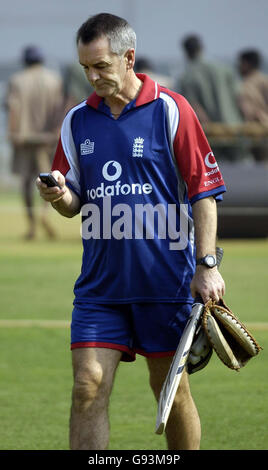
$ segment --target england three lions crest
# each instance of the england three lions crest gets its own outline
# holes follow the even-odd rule
[[[134,141],[132,151],[132,157],[143,157],[144,143],[144,138],[138,137],[134,139]]]

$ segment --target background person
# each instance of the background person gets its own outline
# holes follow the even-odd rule
[[[261,70],[262,66],[262,58],[260,52],[254,49],[241,51],[238,56],[238,67],[242,80],[238,97],[239,106],[246,122],[250,123],[252,122],[259,123],[268,128],[268,76]],[[267,145],[252,146],[251,150],[256,161],[268,161],[268,150]]]
[[[217,300],[224,295],[224,282],[216,266],[209,268],[203,264],[195,266],[195,257],[202,258],[209,253],[215,254],[217,217],[216,201],[226,189],[211,150],[194,112],[183,97],[160,86],[146,75],[134,73],[136,36],[132,28],[124,19],[108,14],[100,14],[88,19],[78,30],[77,37],[79,60],[95,92],[83,103],[73,108],[65,118],[52,169],[62,188],[48,188],[37,179],[40,194],[63,216],[72,217],[82,210],[84,221],[90,220],[88,228],[92,235],[83,238],[84,253],[81,273],[75,285],[75,297],[71,331],[71,342],[74,378],[70,427],[70,449],[106,449],[109,442],[109,400],[117,367],[120,361],[133,361],[137,352],[146,357],[150,376],[150,384],[157,399],[191,309],[192,297],[199,291],[205,303],[209,298]],[[107,234],[107,221],[119,204],[133,214],[142,201],[154,207],[171,204],[185,229],[181,227],[180,242],[183,246],[174,250],[169,249],[170,239],[158,237],[156,231],[149,239],[144,235],[136,239],[124,224],[120,225],[119,237]],[[198,449],[200,444],[200,421],[190,390],[187,374],[184,373],[166,428],[166,434],[169,449]],[[89,197],[93,189],[105,184],[111,189],[119,179],[125,185],[130,182],[147,183],[142,194],[130,192],[115,194],[109,197]],[[207,164],[217,170],[212,181],[208,175]],[[104,206],[111,203],[111,214],[104,218]],[[99,226],[98,213],[104,221],[104,227]],[[193,243],[193,219],[195,231],[195,247]],[[174,166],[173,149],[175,154],[177,171]]]
[[[28,225],[27,239],[35,238],[37,221],[34,212],[34,185],[37,173],[47,171],[51,166],[52,156],[59,133],[59,127],[62,119],[63,93],[61,76],[44,66],[44,57],[42,51],[34,46],[28,46],[23,52],[23,69],[11,76],[8,84],[7,101],[8,125],[8,135],[13,151],[14,158],[13,165],[13,171],[21,176],[22,182],[22,195],[26,210]],[[47,204],[45,204],[41,218],[42,224],[49,236],[53,238],[54,232],[47,219]]]
[[[204,48],[200,37],[193,35],[188,35],[182,42],[182,46],[187,60],[185,72],[181,76],[179,80],[178,89],[186,98],[194,108],[200,120],[201,124],[208,122],[218,122],[234,124],[241,122],[241,114],[237,104],[238,82],[231,67],[221,63],[216,63],[208,62],[204,57]]]
[[[184,38],[182,42],[182,46],[186,59],[186,68],[184,72],[178,80],[177,91],[183,95],[189,101],[203,126],[214,123],[234,125],[242,123],[243,119],[238,106],[238,81],[234,73],[233,69],[226,64],[215,62],[213,63],[205,60],[203,43],[200,37],[196,35],[189,35]],[[216,155],[218,159],[224,159],[235,160],[240,158],[244,149],[236,147],[217,145]]]
[[[79,63],[75,62],[66,67],[64,74],[64,86],[65,104],[65,108],[66,112],[71,108],[86,99],[93,91],[93,89],[89,83],[82,68]]]

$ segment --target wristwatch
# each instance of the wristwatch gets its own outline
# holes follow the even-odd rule
[[[207,254],[207,255],[203,257],[196,260],[196,265],[201,265],[205,266],[209,268],[212,268],[216,266],[217,265],[217,261],[216,256],[211,254]]]

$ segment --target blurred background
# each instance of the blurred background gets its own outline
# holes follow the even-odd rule
[[[31,184],[22,174],[30,169],[21,168],[24,160],[19,155],[19,145],[9,135],[8,124],[10,108],[16,94],[16,87],[12,81],[13,75],[25,67],[25,47],[34,46],[42,57],[43,65],[56,73],[62,81],[62,114],[58,116],[59,123],[66,110],[86,97],[91,92],[77,64],[75,34],[82,22],[89,16],[103,11],[113,13],[126,18],[137,32],[137,71],[145,71],[153,76],[162,84],[185,95],[197,112],[223,173],[228,191],[219,209],[219,235],[223,237],[266,237],[268,229],[267,201],[268,197],[267,143],[268,109],[268,53],[267,49],[268,37],[267,25],[268,5],[267,0],[259,0],[255,3],[247,0],[216,2],[212,0],[195,1],[168,0],[164,3],[159,0],[50,0],[27,0],[22,4],[21,0],[0,1],[0,104],[0,189],[5,190],[23,186],[22,195],[26,205],[30,205],[32,196],[24,189]],[[258,75],[252,81],[241,71],[240,56],[243,52],[251,54],[250,59],[257,60]],[[194,47],[201,49],[202,59],[194,57]],[[56,143],[51,137],[50,158],[52,158]],[[35,143],[38,136],[31,136]]]

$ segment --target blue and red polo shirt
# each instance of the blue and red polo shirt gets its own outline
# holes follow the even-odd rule
[[[224,182],[218,165],[194,111],[184,97],[160,86],[146,75],[138,74],[143,83],[139,96],[125,107],[118,119],[114,119],[105,101],[94,93],[85,101],[71,109],[65,117],[52,169],[57,169],[65,176],[67,186],[79,196],[81,203],[83,254],[81,273],[74,286],[75,302],[116,303],[155,302],[191,302],[190,284],[195,268],[195,251],[192,206],[198,199],[213,196],[219,201],[225,191]]]

